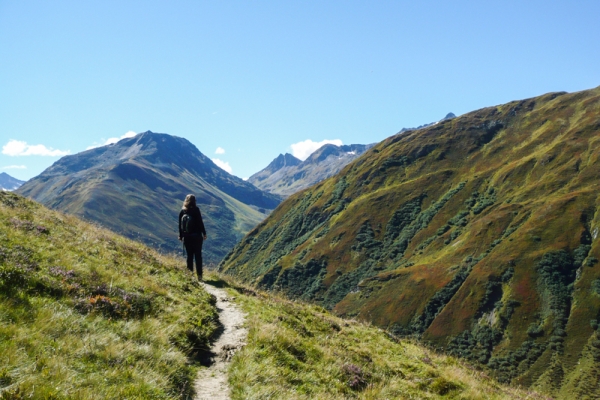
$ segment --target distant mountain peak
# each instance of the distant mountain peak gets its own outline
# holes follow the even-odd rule
[[[3,172],[1,173],[0,174],[0,190],[12,191],[17,189],[26,181],[22,181],[15,178],[4,172]]]
[[[321,181],[337,173],[346,165],[359,156],[372,146],[359,144],[345,145],[325,144],[311,154],[306,160],[302,161],[290,154],[280,155],[276,158],[265,168],[250,177],[248,181],[262,189],[278,195],[287,196]]]
[[[271,162],[267,168],[271,169],[273,172],[287,166],[294,166],[303,162],[291,154],[285,153],[286,154],[281,154]]]

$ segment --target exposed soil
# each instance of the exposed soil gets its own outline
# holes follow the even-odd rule
[[[224,289],[218,288],[209,284],[203,283],[205,290],[217,298],[216,306],[219,313],[219,320],[223,327],[221,333],[211,348],[211,365],[201,370],[198,375],[195,383],[196,395],[195,400],[223,400],[230,399],[230,392],[227,380],[227,371],[232,357],[238,349],[244,345],[247,335],[247,330],[244,326],[245,319],[245,315],[232,301]]]

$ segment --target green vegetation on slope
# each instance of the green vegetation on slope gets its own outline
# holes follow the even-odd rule
[[[109,399],[142,398],[165,399],[187,398],[193,394],[193,384],[200,357],[209,347],[209,341],[217,327],[217,315],[213,299],[185,272],[182,261],[160,255],[142,245],[120,237],[110,232],[50,210],[9,192],[0,192],[0,352],[2,359],[0,370],[0,399],[36,398],[41,399]]]
[[[556,93],[479,110],[426,128],[390,137],[344,168],[340,174],[309,189],[291,196],[232,250],[220,265],[220,270],[252,285],[317,303],[341,315],[362,319],[398,334],[415,336],[482,365],[499,379],[539,388],[554,396],[600,396],[600,366],[596,360],[600,314],[600,299],[596,283],[600,276],[600,180],[600,88],[576,93]]]
[[[410,341],[396,339],[380,329],[354,321],[343,320],[332,315],[321,307],[288,300],[276,296],[237,286],[237,293],[232,290],[232,294],[242,305],[247,314],[249,329],[248,343],[233,359],[229,377],[233,399],[259,399],[270,398],[303,399],[359,398],[366,399],[433,399],[437,398],[460,399],[533,399],[542,397],[532,392],[527,392],[499,384],[484,374],[452,357],[443,356]]]

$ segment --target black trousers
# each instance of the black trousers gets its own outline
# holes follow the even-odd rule
[[[195,258],[196,264],[196,272],[199,278],[202,278],[202,252],[203,240],[201,236],[195,236],[191,237],[184,237],[184,245],[186,250],[187,256],[187,268],[193,272],[193,262]]]

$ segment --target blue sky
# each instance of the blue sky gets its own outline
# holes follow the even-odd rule
[[[378,142],[402,129],[441,119],[449,112],[461,114],[477,109],[555,91],[577,91],[600,86],[600,1],[491,1],[251,1],[0,1],[0,170],[24,181],[40,173],[65,153],[73,154],[132,133],[150,130],[187,138],[205,154],[226,164],[234,175],[245,178],[263,168],[280,153],[292,152],[292,144],[318,142],[334,139],[345,144]]]

